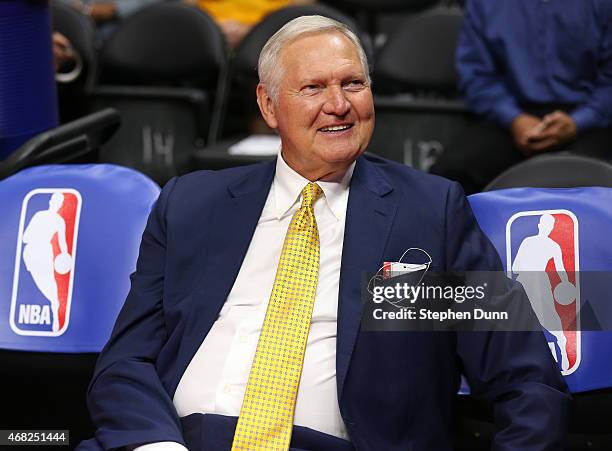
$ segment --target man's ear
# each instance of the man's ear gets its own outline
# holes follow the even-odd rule
[[[259,83],[256,90],[257,98],[257,102],[262,115],[266,123],[270,128],[274,129],[278,129],[278,122],[275,114],[274,103],[265,86],[261,83]]]

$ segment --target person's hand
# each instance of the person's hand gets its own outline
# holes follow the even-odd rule
[[[54,32],[52,35],[53,55],[55,70],[57,71],[62,65],[75,59],[75,54],[73,50],[70,42],[65,36],[58,32]]]
[[[227,42],[231,49],[235,49],[238,45],[250,30],[252,26],[244,24],[234,20],[225,20],[218,23],[225,36]]]
[[[545,116],[542,120],[540,125],[534,129],[528,134],[529,150],[533,152],[546,151],[559,146],[575,139],[577,132],[577,128],[575,123],[571,117],[565,112],[557,110]]]
[[[115,2],[108,1],[110,2],[98,3],[91,4],[91,8],[89,13],[95,22],[100,23],[112,20],[116,18],[117,8]]]
[[[533,133],[533,130],[540,126],[541,126],[541,119],[535,116],[524,113],[517,116],[513,121],[511,127],[512,135],[516,146],[522,151],[526,153],[530,152],[530,142],[529,140]]]

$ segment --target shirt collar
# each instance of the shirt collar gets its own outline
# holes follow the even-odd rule
[[[279,151],[279,153],[276,164],[276,169],[274,181],[274,190],[275,212],[277,219],[283,217],[300,198],[301,192],[309,181],[287,165]],[[326,203],[330,210],[337,220],[342,220],[346,211],[348,189],[355,165],[354,161],[339,181],[316,181],[322,190]]]

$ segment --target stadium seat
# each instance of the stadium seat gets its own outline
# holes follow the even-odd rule
[[[408,17],[405,21],[391,37],[377,57],[375,79],[382,84],[376,87],[377,92],[408,93],[426,96],[433,92],[436,96],[452,97],[456,96],[456,73],[454,63],[455,49],[463,17],[461,10],[453,8],[436,8]]]
[[[379,32],[377,22],[379,15],[383,13],[414,12],[431,7],[439,3],[441,0],[342,0],[334,2],[339,7],[348,10],[354,11],[354,15],[356,16],[361,27],[374,38]]]
[[[199,149],[194,152],[191,162],[191,168],[202,169],[216,169],[247,164],[257,161],[257,157],[250,156],[228,155],[228,148],[247,135],[248,122],[254,115],[259,116],[259,110],[256,102],[255,91],[258,81],[257,66],[260,52],[269,38],[284,25],[295,18],[305,15],[320,15],[331,18],[346,24],[354,30],[358,30],[352,19],[331,7],[323,5],[300,5],[286,7],[269,14],[248,33],[237,49],[230,63],[228,74],[228,91],[223,103],[221,117],[226,119],[221,121],[217,135],[222,136],[224,139],[204,149]],[[363,44],[367,54],[371,56],[371,47],[366,38]],[[228,117],[232,119],[233,124],[228,124]],[[357,32],[361,39],[365,37]]]
[[[85,392],[92,373],[96,357],[110,335],[112,327],[129,289],[129,274],[134,271],[141,235],[150,210],[159,193],[159,187],[145,176],[131,169],[110,165],[46,165],[25,169],[0,182],[0,204],[4,208],[0,228],[0,380],[3,407],[0,411],[0,423],[4,428],[70,430],[71,447],[94,433],[85,404]]]
[[[51,10],[53,30],[58,32],[68,38],[77,55],[77,61],[66,74],[60,66],[60,74],[56,76],[58,91],[58,101],[60,112],[60,119],[62,123],[68,122],[84,115],[89,111],[89,96],[95,84],[97,69],[97,55],[95,47],[95,24],[91,18],[63,2],[56,0],[51,2]]]
[[[612,187],[612,165],[602,160],[564,153],[558,154],[547,154],[531,158],[506,170],[485,187],[485,191],[516,187],[565,188],[588,186],[595,186]]]
[[[408,17],[389,38],[377,57],[374,78],[375,102],[377,117],[377,125],[370,146],[371,151],[380,155],[427,171],[441,153],[451,151],[452,145],[473,117],[465,106],[456,96],[456,75],[454,67],[454,54],[462,19],[462,11],[456,8],[436,8]]]
[[[194,150],[205,146],[211,126],[211,112],[220,110],[210,106],[222,96],[216,94],[222,87],[227,58],[224,37],[212,18],[198,8],[178,2],[168,2],[153,5],[141,10],[119,25],[102,50],[100,58],[101,84],[94,91],[93,102],[96,107],[114,107],[121,111],[123,126],[101,152],[101,161],[121,164],[138,169],[162,183],[183,170],[187,160]]]
[[[98,149],[110,138],[120,125],[120,117],[116,110],[107,108],[37,135],[29,140],[7,158],[0,161],[0,180],[12,175],[25,168],[41,164],[75,162],[96,162]]]
[[[516,274],[519,250],[526,238],[542,235],[558,244],[569,281],[578,288],[579,300],[565,305],[552,300],[557,298],[558,269],[550,259],[546,266],[546,283],[550,284],[551,299],[563,328],[563,338],[546,331],[546,338],[574,399],[569,435],[569,450],[612,450],[612,435],[610,431],[608,413],[612,407],[612,337],[608,296],[612,283],[612,247],[605,243],[612,225],[612,216],[609,206],[612,200],[612,166],[601,161],[567,155],[558,155],[531,159],[507,171],[489,186],[490,191],[470,196],[469,200],[480,225],[498,251],[506,270]],[[489,412],[474,399],[462,397],[459,401],[460,410],[459,441],[464,443],[460,449],[489,449],[493,428]],[[551,230],[542,232],[545,215],[550,215]],[[570,325],[573,320],[579,325],[576,329]],[[529,186],[525,188],[511,188],[511,186]],[[529,261],[537,261],[534,255]],[[560,340],[567,340],[564,346]]]

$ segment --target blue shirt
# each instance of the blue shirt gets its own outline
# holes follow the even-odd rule
[[[470,108],[505,127],[510,127],[513,119],[522,112],[521,104],[576,104],[575,110],[570,113],[579,131],[609,126],[612,122],[612,0],[468,0],[456,56],[460,92]]]

